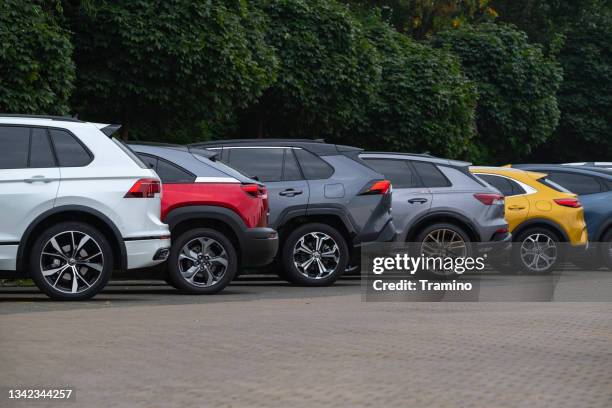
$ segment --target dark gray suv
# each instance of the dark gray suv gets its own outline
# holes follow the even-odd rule
[[[281,139],[246,139],[198,143],[193,146],[217,151],[219,159],[247,175],[265,183],[269,193],[270,214],[269,225],[278,231],[282,245],[279,251],[279,260],[286,278],[290,281],[306,285],[319,286],[333,283],[347,268],[350,258],[362,243],[373,241],[391,241],[394,237],[395,231],[391,218],[391,184],[381,174],[364,164],[358,157],[360,149],[309,140]]]
[[[359,156],[367,164],[384,175],[393,185],[393,211],[394,223],[398,232],[396,241],[420,243],[420,252],[432,256],[436,255],[436,251],[451,248],[459,256],[470,256],[472,249],[482,252],[489,252],[493,249],[504,249],[508,247],[511,235],[508,231],[508,225],[504,218],[504,197],[494,188],[469,173],[469,163],[433,157],[428,155],[370,152],[363,152]]]

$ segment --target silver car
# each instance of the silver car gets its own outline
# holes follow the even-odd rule
[[[359,155],[368,165],[391,181],[393,186],[392,207],[393,218],[397,232],[396,241],[421,243],[421,253],[433,256],[435,251],[441,247],[452,248],[457,256],[470,256],[474,248],[479,252],[489,252],[493,249],[506,248],[509,244],[511,236],[504,215],[504,197],[494,188],[471,174],[468,170],[470,163],[439,158],[425,155],[394,153],[364,152]]]

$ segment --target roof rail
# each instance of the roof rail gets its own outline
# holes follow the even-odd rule
[[[31,119],[43,119],[59,121],[74,122],[84,123],[82,121],[74,117],[66,116],[40,115],[17,114],[0,114],[0,117],[22,118]]]
[[[314,143],[325,143],[325,139],[315,139],[293,138],[243,138],[239,139],[224,139],[214,140],[208,141],[196,142],[190,144],[191,146],[211,144],[228,143],[228,144],[233,143],[239,144],[240,143],[267,142],[277,142],[281,143],[286,142]]]

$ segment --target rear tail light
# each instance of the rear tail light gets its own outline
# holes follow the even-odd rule
[[[136,182],[125,195],[124,198],[153,198],[157,193],[161,193],[161,185],[159,180],[155,179],[150,179],[141,179]]]
[[[499,194],[491,193],[478,193],[474,194],[475,198],[485,205],[491,205],[504,204],[504,196]]]
[[[574,208],[580,208],[581,206],[579,199],[575,198],[563,198],[561,199],[554,199],[555,203],[556,203],[561,206],[569,207]]]
[[[372,184],[366,187],[359,195],[382,195],[388,193],[391,189],[391,182],[388,180],[381,180],[379,181],[372,182]]]
[[[263,186],[256,184],[244,184],[240,186],[242,188],[244,192],[253,197],[261,197],[265,199],[267,198],[267,190],[265,186]]]

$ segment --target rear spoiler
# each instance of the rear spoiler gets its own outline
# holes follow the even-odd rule
[[[106,136],[110,137],[117,131],[122,127],[122,125],[116,124],[110,124],[112,125],[107,125],[104,127],[100,128],[100,131],[106,135]]]

